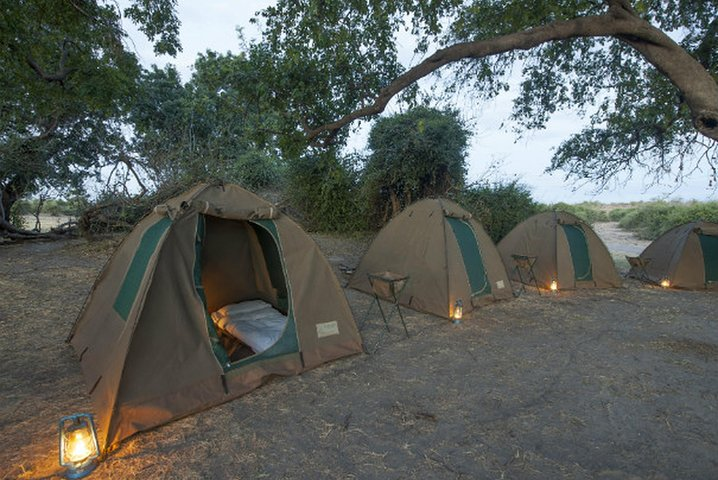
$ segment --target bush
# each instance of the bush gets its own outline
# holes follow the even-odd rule
[[[514,180],[507,182],[496,182],[492,183],[484,182],[472,184],[466,187],[456,196],[455,200],[472,213],[482,224],[493,241],[497,242],[502,238],[520,222],[540,211],[539,205],[534,201],[528,188]]]
[[[304,225],[309,230],[344,233],[367,230],[366,212],[361,206],[363,202],[359,197],[358,175],[352,168],[352,160],[348,158],[338,158],[333,152],[329,151],[312,156],[306,156],[293,161],[289,164],[289,184],[288,195],[294,207],[298,209]]]
[[[128,196],[112,192],[104,192],[92,204],[85,204],[78,222],[81,234],[87,236],[117,232],[129,231],[146,215],[157,205],[163,203],[186,189],[185,184],[165,184],[154,192],[140,197],[136,196]]]
[[[643,204],[631,209],[620,219],[619,224],[621,228],[635,232],[640,238],[654,240],[670,229],[681,224],[699,220],[718,223],[718,202],[690,202],[686,203],[657,201]]]
[[[627,215],[636,210],[636,207],[630,207],[628,208],[614,208],[608,212],[608,220],[614,222],[619,222]]]
[[[241,154],[230,168],[228,180],[239,184],[248,189],[255,191],[259,189],[264,189],[274,187],[278,185],[282,177],[283,170],[280,162],[277,158],[258,150],[250,150]]]
[[[9,223],[15,227],[19,229],[26,229],[28,226],[23,215],[27,215],[26,210],[26,203],[23,201],[16,201],[10,210],[9,215]]]
[[[419,106],[406,112],[379,119],[372,128],[368,140],[368,147],[371,153],[367,158],[362,180],[364,194],[373,225],[380,227],[409,205],[423,198],[438,196],[446,196],[448,192],[462,187],[464,183],[466,150],[468,143],[469,133],[458,113],[451,110],[440,110]]]
[[[562,211],[573,214],[592,226],[595,222],[604,222],[609,220],[609,217],[605,210],[600,209],[601,204],[594,202],[585,202],[578,204],[569,204],[561,202],[551,205],[546,206],[541,210],[548,211]]]

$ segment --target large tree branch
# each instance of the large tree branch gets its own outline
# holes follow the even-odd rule
[[[55,82],[63,85],[69,75],[74,72],[77,68],[70,68],[65,65],[69,55],[69,50],[68,45],[72,42],[66,38],[63,42],[62,49],[57,72],[53,73],[46,73],[29,52],[26,57],[26,62],[36,73],[40,78],[48,82]]]
[[[338,130],[357,119],[368,117],[383,112],[390,100],[412,84],[447,65],[461,60],[483,58],[515,50],[527,50],[548,42],[587,37],[615,37],[631,45],[670,80],[680,91],[692,113],[695,128],[707,137],[718,141],[718,85],[706,69],[664,33],[636,15],[627,0],[608,0],[608,12],[602,15],[590,16],[557,22],[490,39],[456,44],[440,50],[399,76],[380,91],[374,102],[367,106],[356,110],[333,122],[311,129],[305,129],[307,140],[316,143],[324,143],[334,137]]]

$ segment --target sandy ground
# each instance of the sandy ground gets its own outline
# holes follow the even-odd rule
[[[638,256],[650,243],[650,241],[640,239],[630,232],[619,228],[617,222],[602,222],[593,225],[594,230],[597,234],[604,242],[614,257],[619,256]]]
[[[374,308],[362,333],[372,353],[342,359],[296,377],[278,378],[241,398],[128,439],[100,465],[90,478],[161,478],[382,479],[555,478],[578,479],[716,479],[718,471],[718,294],[665,290],[628,280],[623,289],[565,292],[552,296],[529,291],[513,301],[494,304],[473,313],[460,325],[404,309],[411,336],[406,339],[395,317],[386,333]],[[0,424],[0,478],[52,478],[58,475],[56,426],[59,416],[92,409],[75,355],[63,341],[97,273],[118,241],[109,239],[88,243],[82,240],[0,246]],[[355,263],[367,245],[367,238],[315,237],[334,266]],[[365,318],[370,302],[366,295],[349,290],[345,291],[358,322]]]

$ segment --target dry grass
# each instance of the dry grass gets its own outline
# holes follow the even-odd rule
[[[419,478],[714,478],[718,465],[718,332],[715,316],[718,298],[714,293],[667,291],[628,281],[625,289],[573,292],[541,297],[530,291],[515,300],[485,307],[458,325],[404,309],[411,336],[407,340],[396,317],[387,333],[378,315],[371,315],[362,333],[373,354],[342,359],[296,377],[271,379],[265,386],[236,400],[133,437],[102,462],[91,478],[317,478],[322,479]],[[56,422],[62,415],[91,409],[77,360],[63,341],[91,285],[117,240],[77,241],[0,246],[0,439],[0,476],[4,478],[45,478],[60,475],[57,465]],[[315,238],[335,266],[354,263],[366,246],[366,239]],[[350,289],[346,293],[358,321],[364,316],[371,299]]]

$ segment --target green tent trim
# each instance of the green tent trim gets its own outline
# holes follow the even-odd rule
[[[491,293],[491,286],[488,280],[480,251],[478,247],[478,243],[473,230],[468,223],[458,218],[446,216],[446,218],[452,229],[458,243],[471,288],[472,296],[482,295]]]
[[[705,270],[705,282],[718,282],[718,236],[698,234],[702,250]]]
[[[562,224],[563,229],[568,241],[570,249],[575,275],[575,280],[580,281],[588,281],[592,280],[592,266],[585,234],[582,228],[578,225]]]
[[[136,298],[141,283],[146,271],[150,258],[155,251],[160,240],[165,232],[172,223],[169,218],[164,217],[148,228],[144,233],[129,267],[114,303],[113,308],[119,314],[122,319],[126,321]]]

